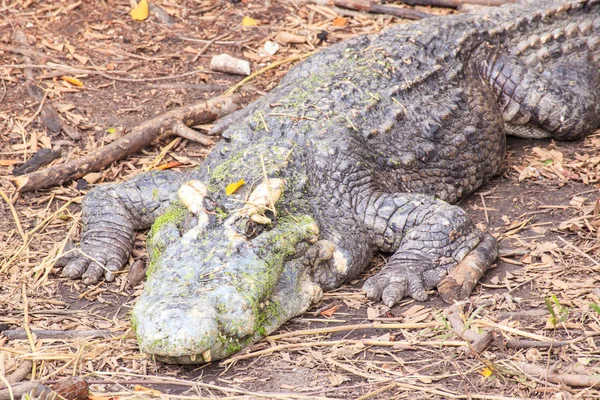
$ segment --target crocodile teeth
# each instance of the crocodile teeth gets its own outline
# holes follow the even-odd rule
[[[187,241],[194,240],[201,234],[204,232],[209,223],[209,217],[206,211],[204,203],[204,199],[207,195],[207,188],[203,183],[197,180],[191,180],[181,186],[178,191],[178,196],[181,201],[188,209],[192,213],[197,217],[198,221],[196,226],[184,234],[183,240]]]
[[[207,188],[203,183],[197,180],[192,180],[183,184],[178,191],[178,196],[182,203],[187,207],[189,211],[196,215],[201,214],[205,214],[206,212],[204,204],[204,199],[207,195]]]
[[[266,181],[258,185],[251,193],[248,200],[248,205],[246,209],[246,215],[252,215],[258,214],[269,208],[275,205],[282,195],[285,183],[284,179],[274,178]]]

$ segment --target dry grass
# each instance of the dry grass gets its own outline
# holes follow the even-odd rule
[[[600,224],[598,195],[600,134],[575,145],[545,143],[510,158],[514,168],[463,204],[478,221],[488,220],[503,249],[502,260],[473,295],[464,320],[471,330],[495,328],[497,343],[477,356],[456,351],[467,342],[456,334],[442,315],[442,303],[416,303],[408,299],[392,310],[369,302],[353,285],[327,294],[319,305],[272,336],[219,364],[191,367],[165,366],[138,351],[127,314],[144,286],[127,287],[126,270],[115,281],[90,287],[59,277],[53,264],[68,240],[79,239],[79,205],[86,189],[79,190],[74,183],[51,190],[19,195],[6,179],[0,179],[0,322],[25,331],[25,339],[9,340],[0,336],[0,376],[10,376],[28,360],[33,362],[25,380],[55,381],[75,374],[89,381],[96,399],[133,396],[158,397],[168,392],[173,398],[346,398],[377,399],[461,398],[484,399],[533,398],[599,398],[600,390],[593,387],[569,387],[526,374],[517,363],[529,363],[548,368],[560,365],[563,371],[588,375],[600,373],[599,338],[600,314],[589,306],[600,302],[598,236]],[[319,32],[328,31],[327,44],[363,33],[374,33],[399,20],[384,16],[364,15],[321,5],[258,1],[234,5],[226,1],[156,1],[175,20],[174,26],[161,23],[155,16],[145,23],[133,23],[128,16],[128,1],[90,2],[58,1],[41,4],[27,0],[0,3],[0,96],[5,106],[0,111],[0,177],[9,178],[14,164],[26,159],[39,148],[62,144],[64,159],[75,157],[108,143],[144,119],[200,97],[209,97],[236,85],[242,78],[212,73],[207,66],[212,55],[226,52],[250,60],[257,74],[246,89],[249,99],[272,88],[290,65],[287,60],[301,57],[319,48]],[[163,153],[158,145],[86,178],[92,184],[125,180],[156,164],[191,167],[200,162],[208,149],[182,141]],[[12,49],[11,31],[21,28],[28,36],[37,82],[65,121],[79,130],[83,139],[76,143],[62,134],[53,136],[40,122],[37,114],[40,107],[25,91],[22,54]],[[278,52],[271,56],[260,54],[267,40],[274,40],[281,31],[307,37],[304,44],[280,44]],[[563,341],[569,344],[555,349],[504,349],[502,343],[514,339],[544,342]],[[45,338],[34,331],[102,331],[104,338]],[[145,258],[144,233],[138,233],[131,261]],[[258,27],[244,28],[240,25],[243,15],[262,21]],[[85,84],[80,88],[59,77],[72,76]],[[517,142],[518,149],[530,145]]]

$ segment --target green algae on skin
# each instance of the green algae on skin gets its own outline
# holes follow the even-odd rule
[[[170,224],[179,228],[188,214],[187,208],[181,203],[176,201],[161,215],[156,219],[152,226],[147,238],[147,246],[150,256],[149,266],[145,275],[148,277],[155,271],[158,266],[158,262],[163,251],[167,243],[175,238],[161,238],[160,234],[168,234],[162,229],[166,226]]]

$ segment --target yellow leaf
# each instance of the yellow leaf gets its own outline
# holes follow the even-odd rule
[[[327,317],[332,317],[339,307],[337,304],[326,310],[321,312],[321,315],[323,315]]]
[[[345,26],[347,23],[347,18],[340,17],[336,17],[333,22],[333,26],[340,27]]]
[[[489,377],[493,374],[493,372],[489,367],[488,369],[487,367],[480,371],[478,372],[486,378]]]
[[[16,160],[4,159],[0,159],[0,166],[10,166],[22,163],[22,161]]]
[[[238,182],[227,185],[225,191],[228,196],[236,192],[241,186],[245,184],[245,181],[242,179],[241,178]]]
[[[246,16],[244,16],[242,21],[242,25],[246,27],[259,25],[259,21],[250,17]]]
[[[67,76],[61,76],[61,79],[75,86],[82,87],[85,85],[79,80],[75,78]]]
[[[117,400],[121,398],[120,396],[112,396],[100,395],[96,395],[90,394],[88,397],[89,400]]]
[[[140,0],[136,7],[131,10],[130,14],[133,20],[141,21],[145,20],[148,16],[149,12],[149,8],[147,0]]]
[[[134,387],[134,391],[139,392],[148,392],[146,393],[157,397],[161,396],[162,393],[160,391],[148,388],[141,385],[135,385]]]

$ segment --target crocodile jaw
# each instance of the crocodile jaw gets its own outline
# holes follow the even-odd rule
[[[318,285],[314,285],[296,247],[301,243],[312,243],[319,232],[318,227],[311,217],[303,216],[296,220],[280,218],[272,229],[250,240],[234,232],[231,224],[225,223],[218,227],[204,231],[192,239],[187,232],[179,240],[171,241],[155,264],[146,284],[146,288],[132,312],[132,321],[142,352],[154,355],[162,361],[177,363],[200,363],[224,358],[265,336],[293,317],[305,311],[323,293]]]

